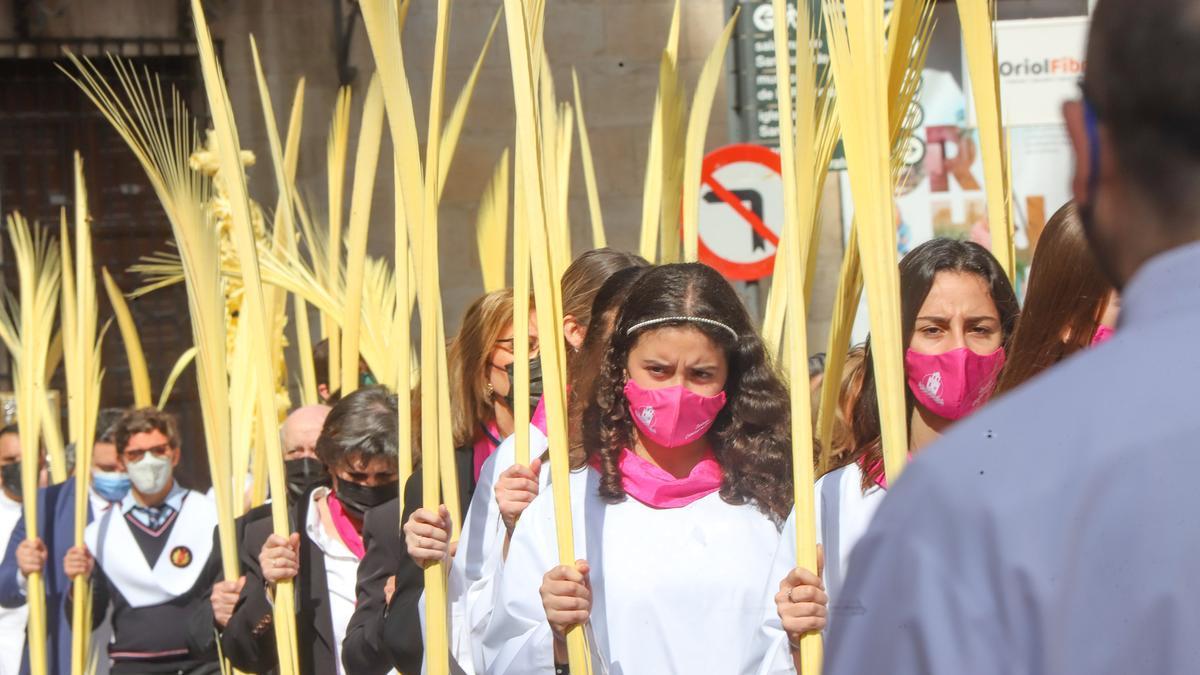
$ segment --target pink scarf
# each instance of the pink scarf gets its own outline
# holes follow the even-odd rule
[[[545,404],[545,400],[543,396],[539,401],[531,417],[531,425],[535,427],[545,435],[547,434],[547,422]]]
[[[686,478],[679,479],[628,449],[623,449],[618,464],[621,474],[623,487],[628,494],[644,504],[656,508],[665,509],[682,507],[719,490],[723,477],[722,468],[711,451],[695,466]]]
[[[487,424],[477,435],[473,450],[473,474],[477,483],[483,463],[494,453],[500,442],[500,433],[494,421]]]
[[[888,483],[882,459],[877,459],[868,466],[865,463],[865,457],[859,460],[860,467],[869,477],[873,477],[874,482],[884,490],[888,490]],[[911,451],[908,455],[908,461],[913,460]]]
[[[328,509],[335,529],[340,538],[350,551],[361,561],[365,554],[365,548],[361,534],[345,511],[335,494],[329,493],[327,500]]]

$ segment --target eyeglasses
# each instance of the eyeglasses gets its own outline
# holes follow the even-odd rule
[[[161,445],[138,449],[128,449],[123,452],[124,459],[128,463],[136,463],[145,457],[146,453],[152,454],[156,457],[161,458],[165,456],[171,448],[169,444],[159,444]]]
[[[510,353],[515,351],[515,337],[513,338],[505,338],[496,340],[496,344]],[[528,347],[530,356],[536,356],[540,350],[540,340],[536,337],[529,337]]]

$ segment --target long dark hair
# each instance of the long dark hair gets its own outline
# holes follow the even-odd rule
[[[1113,288],[1098,265],[1090,249],[1074,204],[1069,201],[1052,216],[1038,240],[1034,265],[1030,273],[1024,308],[1013,337],[1006,365],[997,387],[997,393],[1011,390],[1070,355],[1089,346],[1105,310]]]
[[[658,324],[662,327],[686,325],[702,332],[725,352],[729,368],[724,390],[728,401],[707,434],[724,476],[719,496],[730,505],[752,503],[778,523],[785,519],[793,504],[788,392],[772,367],[763,343],[736,292],[715,270],[697,263],[665,265],[650,269],[632,286],[620,310],[583,419],[584,446],[589,460],[597,462],[601,474],[600,495],[612,504],[625,498],[618,461],[621,450],[634,447],[635,431],[624,392],[628,355],[644,331],[629,336],[630,327],[642,321],[670,317],[708,318],[725,324],[737,332],[737,340],[721,327],[683,320]]]
[[[998,262],[987,249],[973,242],[938,238],[924,243],[911,251],[900,261],[901,327],[906,350],[911,339],[917,316],[939,272],[956,272],[974,274],[983,280],[997,309],[1003,335],[1003,345],[1007,348],[1019,315],[1019,305],[1010,282]],[[864,467],[862,484],[864,489],[876,483],[883,473],[880,421],[873,365],[873,349],[868,338],[863,366],[862,386],[853,404],[850,425],[852,458]],[[910,424],[915,400],[906,386],[906,424]]]

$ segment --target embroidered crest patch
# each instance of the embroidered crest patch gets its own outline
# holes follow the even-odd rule
[[[184,546],[178,546],[170,551],[170,560],[173,565],[178,568],[184,568],[190,565],[193,559],[193,555],[190,549]]]

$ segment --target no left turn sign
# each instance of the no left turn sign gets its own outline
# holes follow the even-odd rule
[[[749,144],[736,144],[719,148],[706,156],[703,164],[698,225],[700,260],[716,269],[729,279],[747,281],[757,280],[772,274],[778,238],[783,219],[783,188],[779,155],[767,147]]]

